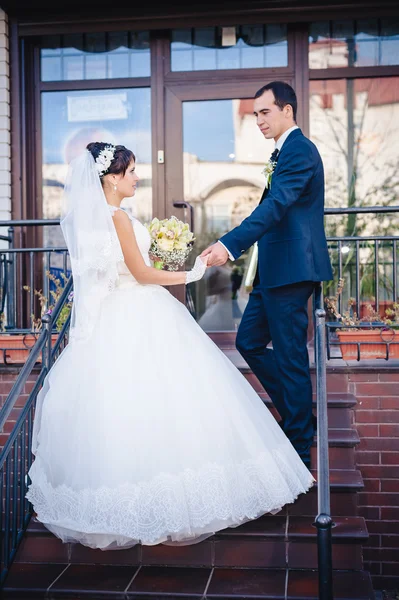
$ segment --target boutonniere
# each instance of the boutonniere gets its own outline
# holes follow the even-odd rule
[[[265,165],[264,169],[262,170],[262,174],[266,177],[266,182],[265,186],[267,189],[271,186],[271,182],[273,173],[277,165],[277,161],[276,161],[269,159]]]

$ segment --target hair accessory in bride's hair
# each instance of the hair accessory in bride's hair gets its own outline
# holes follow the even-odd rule
[[[99,153],[96,159],[95,158],[96,167],[100,177],[103,177],[107,173],[114,158],[116,148],[112,144],[104,147]]]

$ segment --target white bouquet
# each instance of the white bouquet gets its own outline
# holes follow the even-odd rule
[[[160,270],[166,265],[170,271],[178,271],[178,267],[184,264],[191,250],[195,238],[193,234],[190,230],[188,224],[182,222],[173,216],[169,219],[160,220],[155,218],[146,226],[150,234],[152,241],[150,249],[150,254],[159,260],[154,262],[154,266]]]

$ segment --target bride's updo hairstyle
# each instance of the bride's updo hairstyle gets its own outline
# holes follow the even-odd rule
[[[101,180],[106,174],[120,174],[124,176],[132,160],[137,160],[133,152],[122,145],[118,145],[114,146],[113,144],[101,142],[92,142],[87,145],[86,149],[91,153],[98,167],[98,159],[101,153],[105,153],[110,156],[107,151],[111,151],[113,153],[113,157],[111,161],[106,161],[105,164],[106,169],[101,170],[102,167],[98,168]],[[101,161],[103,165],[105,162]]]

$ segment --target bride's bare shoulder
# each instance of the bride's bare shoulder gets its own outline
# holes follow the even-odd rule
[[[132,222],[127,213],[121,209],[113,211],[112,215],[115,227],[118,229],[131,231],[132,229]]]

